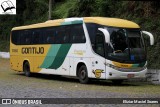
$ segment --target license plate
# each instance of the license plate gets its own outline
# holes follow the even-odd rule
[[[133,78],[134,76],[134,74],[128,74],[127,77],[129,78]]]

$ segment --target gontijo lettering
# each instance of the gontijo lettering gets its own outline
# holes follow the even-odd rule
[[[37,47],[39,48],[35,47],[23,47],[22,50],[22,54],[43,54],[44,52],[44,47]]]

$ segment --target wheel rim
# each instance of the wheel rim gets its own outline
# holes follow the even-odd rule
[[[80,72],[80,76],[82,80],[84,80],[86,76],[86,74],[85,70],[83,70]]]
[[[29,70],[29,66],[27,64],[25,67],[25,73],[28,74],[30,69]]]
[[[29,67],[30,66],[26,65],[26,71],[29,71]]]

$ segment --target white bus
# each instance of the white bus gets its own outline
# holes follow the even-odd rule
[[[146,49],[143,36],[148,36],[150,39],[150,45],[154,45],[154,39],[152,34],[146,31],[142,31],[136,23],[122,19],[113,18],[97,17],[85,17],[83,18],[70,18],[54,20],[47,21],[47,22],[30,25],[17,27],[14,27],[11,32],[10,51],[11,56],[10,59],[11,68],[16,71],[20,71],[24,72],[26,76],[30,76],[32,72],[33,73],[51,74],[58,75],[77,76],[81,84],[82,83],[87,83],[90,78],[104,79],[111,80],[116,83],[120,83],[124,80],[130,78],[144,78],[147,71],[147,64]]]

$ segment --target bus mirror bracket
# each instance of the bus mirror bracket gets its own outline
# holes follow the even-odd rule
[[[150,45],[154,45],[154,39],[153,35],[149,32],[145,31],[142,31],[142,33],[148,35],[150,38]]]
[[[110,34],[109,33],[106,29],[100,28],[97,29],[102,32],[104,34],[105,38],[105,42],[109,44],[110,44]]]

